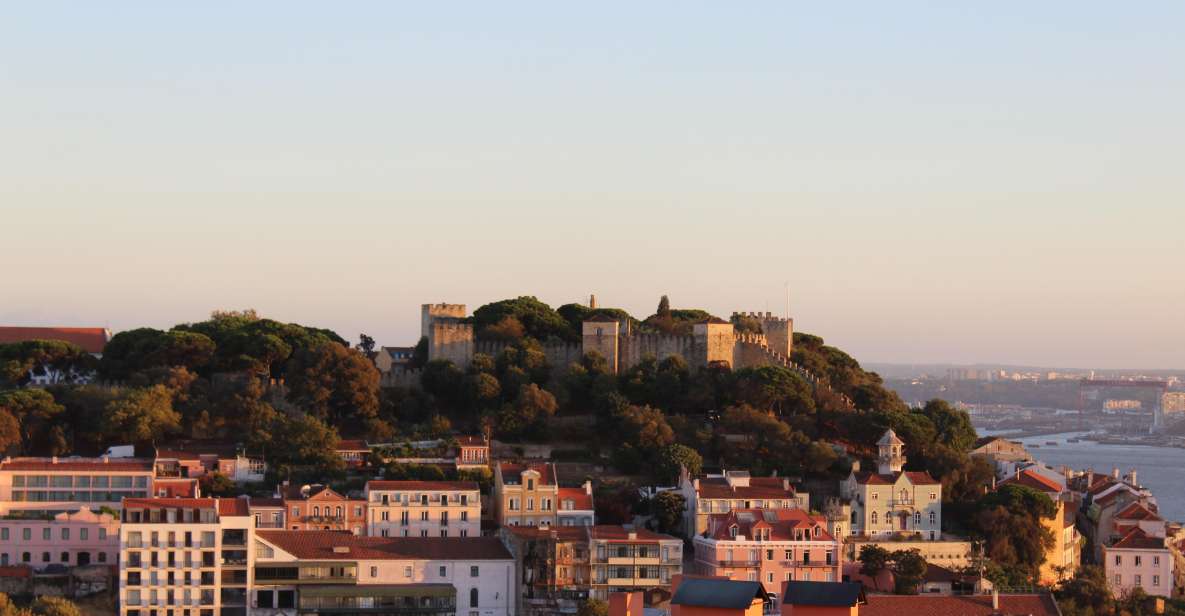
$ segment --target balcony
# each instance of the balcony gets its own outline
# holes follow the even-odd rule
[[[345,522],[345,516],[329,515],[311,515],[302,517],[299,519],[303,522],[311,524],[339,524]]]
[[[915,504],[915,500],[912,498],[899,498],[895,499],[892,499],[888,501],[889,508],[902,508],[911,507]]]
[[[721,560],[717,562],[720,567],[731,568],[754,568],[760,566],[760,561],[754,560]]]

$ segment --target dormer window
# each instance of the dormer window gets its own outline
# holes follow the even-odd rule
[[[729,529],[729,533],[730,537],[734,539],[737,537],[738,533],[738,527],[735,525],[731,525]]]

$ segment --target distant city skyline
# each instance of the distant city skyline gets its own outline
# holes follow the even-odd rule
[[[388,347],[415,343],[421,302],[483,303],[529,293],[554,306],[589,297],[644,318],[667,293],[676,307],[784,313],[787,282],[796,329],[821,336],[865,363],[992,363],[1080,368],[1185,369],[1184,180],[1179,168],[1185,98],[1184,4],[1164,1],[1125,7],[1103,2],[952,6],[921,2],[807,6],[770,2],[749,4],[441,5],[257,3],[229,8],[192,5],[39,3],[0,8],[0,96],[6,113],[0,114],[0,324],[133,327],[202,320],[214,309],[254,308],[267,317],[332,328],[353,343],[362,331]]]

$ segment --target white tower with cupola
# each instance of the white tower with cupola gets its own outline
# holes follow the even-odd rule
[[[878,474],[889,475],[901,472],[906,461],[904,453],[904,442],[897,436],[893,430],[889,428],[877,443],[878,449]]]

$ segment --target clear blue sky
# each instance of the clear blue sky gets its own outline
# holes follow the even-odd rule
[[[193,3],[11,3],[0,10],[0,323],[110,326],[115,329],[198,320],[214,309],[252,307],[276,318],[328,326],[351,338],[363,330],[387,345],[414,343],[423,301],[480,302],[531,293],[555,305],[597,294],[602,303],[649,315],[663,292],[681,307],[783,311],[788,282],[798,329],[821,335],[867,361],[980,361],[1108,367],[1185,367],[1185,2],[1047,2],[667,3]]]

